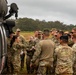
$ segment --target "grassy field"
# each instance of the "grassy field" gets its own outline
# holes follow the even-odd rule
[[[21,35],[23,35],[27,41],[30,37],[30,36],[34,36],[34,32],[21,32]]]

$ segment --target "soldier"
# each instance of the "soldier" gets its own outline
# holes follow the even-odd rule
[[[44,40],[39,41],[39,43],[37,43],[35,49],[36,47],[36,50],[31,61],[30,67],[32,67],[34,63],[38,58],[39,60],[38,72],[37,75],[42,75],[51,74],[49,73],[53,70],[51,69],[53,66],[53,58],[54,48],[54,44],[49,38],[49,34],[50,36],[49,30],[44,30],[43,34],[44,36]]]
[[[64,35],[60,37],[60,44],[55,50],[55,55],[57,59],[56,66],[56,70],[55,71],[57,75],[73,75],[73,68],[74,56],[73,49],[72,48],[68,46],[68,36],[66,35]]]
[[[76,75],[76,28],[73,28],[72,31],[72,39],[74,43],[74,45],[72,47],[74,51],[75,55],[75,59],[73,69],[74,71],[74,75]]]
[[[76,35],[76,28],[75,26],[72,30],[72,35]]]
[[[56,47],[60,45],[60,37],[65,33],[61,30],[58,30],[56,34],[55,33],[56,38],[57,39],[53,41],[55,41],[55,45]]]
[[[68,35],[68,44],[71,48],[72,47],[74,43],[73,44],[72,38],[70,33],[72,32],[66,31],[63,33],[66,35]]]
[[[30,66],[30,62],[35,51],[34,45],[35,47],[35,42],[33,37],[30,37],[29,43],[27,48],[26,49],[27,54],[26,59],[26,63],[27,73],[30,74],[28,73],[33,73],[34,71],[33,67],[31,70]]]
[[[54,41],[56,40],[56,36],[55,36],[57,32],[57,30],[58,29],[55,28],[51,29],[50,33],[51,35],[51,40]]]
[[[11,57],[12,61],[14,70],[13,73],[18,74],[20,70],[20,53],[22,48],[25,47],[20,41],[19,37],[17,36],[13,36],[13,37],[10,43],[11,45],[12,59]]]
[[[12,56],[11,51],[11,46],[10,48],[11,44],[10,46],[11,39],[13,38],[14,33],[12,32],[11,31],[8,39],[7,37],[7,71],[9,74],[13,72],[13,67],[11,59]]]
[[[74,75],[76,75],[76,35],[73,35],[73,38],[72,38],[74,42],[74,45],[72,47],[74,51],[75,55],[74,66],[73,65]]]
[[[20,60],[21,58],[21,71],[24,67],[24,61],[25,55],[25,51],[24,51],[27,46],[27,42],[26,42],[24,37],[21,35],[20,34],[21,30],[18,28],[16,31],[15,35],[19,37],[21,44],[22,44],[26,47],[21,49],[21,51],[20,55],[21,53],[20,58],[21,56]]]
[[[42,31],[38,31],[38,32],[37,34],[37,30],[35,34],[36,37],[35,38],[31,37],[30,36],[29,44],[26,50],[27,52],[26,62],[27,70],[28,73],[33,73],[35,69],[36,70],[37,70],[38,64],[38,62],[36,61],[33,67],[30,68],[30,63],[32,58],[35,51],[35,46],[42,38]],[[36,74],[36,71],[35,72]]]
[[[35,33],[36,38],[35,36],[34,39],[35,43],[37,43],[41,40],[43,39],[43,34],[42,36],[43,32],[41,31],[37,31],[39,32]]]

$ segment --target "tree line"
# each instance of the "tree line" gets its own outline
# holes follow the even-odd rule
[[[48,22],[44,20],[41,21],[38,19],[35,20],[30,18],[20,18],[16,20],[16,25],[14,29],[19,28],[23,31],[31,31],[40,30],[44,30],[46,28],[50,30],[53,28],[56,28],[62,30],[66,30],[70,31],[72,28],[76,26],[76,25],[71,24],[69,25],[63,23],[59,21],[48,21]]]

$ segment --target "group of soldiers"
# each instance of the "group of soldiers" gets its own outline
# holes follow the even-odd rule
[[[25,39],[21,34],[20,36],[20,31],[22,30],[18,29],[17,28],[16,33],[11,32],[9,37],[8,40],[8,45],[7,62],[7,66],[9,74],[11,73],[12,75],[12,73],[19,74],[19,71],[23,69],[24,68],[24,64],[26,64],[27,73],[29,74],[44,75],[76,75],[76,49],[75,51],[76,47],[76,28],[73,28],[71,32],[67,31],[65,32],[61,30],[58,30],[54,28],[50,31],[47,29],[46,28],[43,32],[41,31],[35,31],[35,36],[31,36],[29,40],[27,42]],[[26,63],[23,62],[26,61]],[[26,55],[26,60],[25,58]],[[51,34],[51,38],[50,36]]]

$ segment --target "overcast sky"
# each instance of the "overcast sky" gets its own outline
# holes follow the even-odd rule
[[[17,3],[17,4],[19,8],[19,18],[22,17],[26,17],[30,18],[43,20],[50,21],[56,21],[57,20],[63,22],[65,24],[74,24],[75,26],[76,22],[76,0],[8,0],[8,4],[11,4],[12,2]]]

